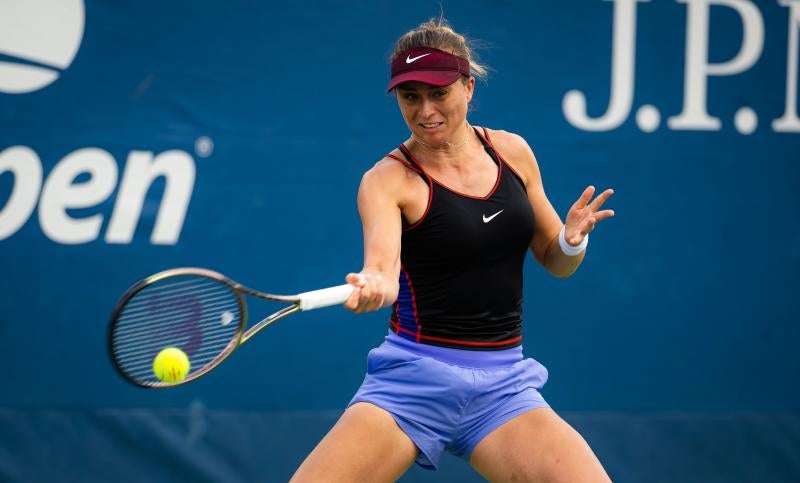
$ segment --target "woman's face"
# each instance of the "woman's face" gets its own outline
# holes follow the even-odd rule
[[[457,143],[464,137],[463,130],[469,103],[472,97],[474,88],[474,78],[470,78],[466,83],[460,79],[448,86],[438,87],[418,82],[409,82],[399,85],[396,89],[396,95],[401,112],[409,128],[415,137],[427,144],[438,145],[448,142]]]

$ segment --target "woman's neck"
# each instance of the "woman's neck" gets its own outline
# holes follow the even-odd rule
[[[463,137],[452,142],[448,141],[437,145],[431,145],[420,140],[412,134],[407,144],[412,153],[417,153],[419,157],[431,162],[455,165],[459,165],[464,158],[463,154],[473,145],[476,139],[473,133],[474,131],[466,120],[464,123]]]

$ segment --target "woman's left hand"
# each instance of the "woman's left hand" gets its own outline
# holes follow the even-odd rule
[[[614,216],[614,210],[606,210],[598,211],[609,197],[614,193],[613,189],[607,189],[599,195],[593,200],[591,200],[595,192],[595,186],[589,186],[584,191],[580,197],[572,206],[567,215],[565,225],[565,238],[568,243],[573,246],[579,246],[587,234],[594,230],[597,223],[607,218]]]

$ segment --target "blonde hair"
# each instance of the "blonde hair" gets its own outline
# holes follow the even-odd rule
[[[407,32],[398,39],[390,59],[390,63],[400,54],[412,48],[423,47],[435,48],[463,58],[469,61],[472,76],[485,81],[488,74],[488,67],[477,62],[473,49],[475,42],[456,32],[453,29],[443,17],[433,18],[421,24],[416,28]]]

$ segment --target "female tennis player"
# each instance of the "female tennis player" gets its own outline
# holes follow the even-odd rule
[[[492,481],[606,482],[611,480],[583,438],[551,409],[538,392],[547,380],[547,369],[531,358],[523,358],[521,342],[522,266],[528,248],[547,271],[558,277],[571,276],[583,259],[591,230],[614,212],[600,209],[613,192],[609,189],[594,197],[595,187],[587,187],[568,212],[564,223],[547,199],[535,157],[525,140],[509,132],[472,126],[466,119],[477,77],[484,77],[487,69],[474,61],[470,46],[440,18],[423,24],[399,38],[392,58],[389,91],[394,90],[401,113],[411,132],[410,137],[365,174],[358,192],[358,205],[363,224],[365,251],[364,269],[345,278],[358,287],[344,306],[360,314],[393,305],[389,333],[382,345],[368,353],[368,373],[345,413],[299,468],[292,481],[395,481],[414,463],[434,470],[444,450],[468,460],[481,475]]]

